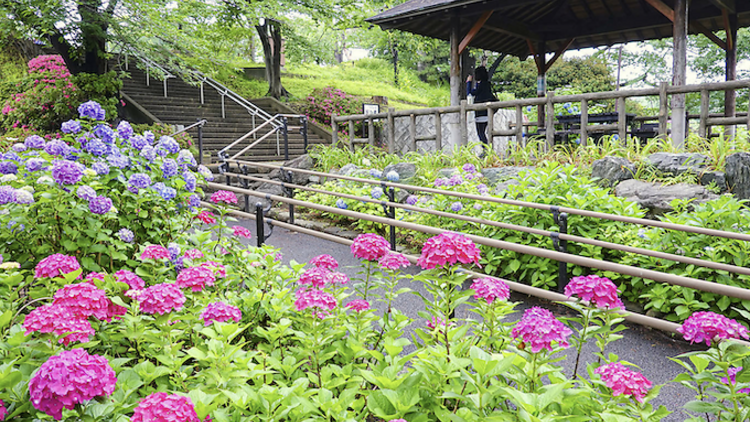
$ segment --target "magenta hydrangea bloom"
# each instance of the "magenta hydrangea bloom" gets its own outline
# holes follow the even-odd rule
[[[95,272],[91,272],[85,277],[85,281],[89,283],[94,284],[95,282],[94,280],[104,281],[105,275],[104,273]]]
[[[403,254],[397,253],[390,253],[390,252],[385,255],[379,259],[379,266],[384,269],[397,270],[402,267],[405,268],[410,266],[410,261]]]
[[[337,302],[334,296],[330,293],[315,289],[301,289],[296,292],[295,306],[297,311],[302,311],[309,308],[312,308],[317,311],[330,311],[336,308]]]
[[[201,422],[197,415],[192,402],[188,397],[177,395],[178,394],[169,395],[163,392],[158,392],[150,395],[141,401],[134,410],[134,413],[130,420],[132,422]]]
[[[201,315],[201,317],[204,321],[205,326],[209,326],[214,322],[225,322],[231,320],[240,323],[242,316],[240,309],[234,306],[229,305],[223,302],[216,302],[214,303],[209,303]]]
[[[199,266],[203,267],[208,268],[212,270],[216,278],[225,278],[227,274],[224,266],[214,261],[206,261]]]
[[[609,363],[596,369],[595,373],[600,374],[602,379],[613,392],[613,396],[624,395],[629,395],[635,398],[637,401],[642,402],[652,385],[652,384],[646,377],[639,373],[631,370],[619,363]]]
[[[62,408],[72,410],[75,405],[99,396],[109,395],[113,393],[117,381],[116,374],[105,357],[97,355],[90,355],[85,349],[75,349],[68,351],[63,351],[57,355],[51,357],[43,364],[30,380],[29,385],[30,398],[33,406],[58,420],[62,419]]]
[[[431,319],[427,320],[426,324],[429,329],[433,330],[437,328],[441,329],[446,326],[446,322],[442,318],[436,317],[432,317]]]
[[[392,419],[394,420],[390,420],[389,422],[408,422],[404,419]]]
[[[737,321],[713,312],[696,312],[683,322],[682,326],[677,328],[677,331],[683,334],[684,339],[692,343],[696,342],[700,343],[705,341],[706,345],[710,346],[713,340],[748,338],[748,330]]]
[[[150,259],[156,260],[163,259],[169,259],[169,251],[164,247],[160,245],[147,245],[144,250],[140,257],[141,260]]]
[[[506,283],[501,280],[491,277],[486,277],[484,278],[475,279],[470,288],[475,291],[474,298],[478,300],[482,299],[491,304],[495,300],[507,300],[510,296],[510,290]]]
[[[371,233],[366,234],[359,234],[354,240],[351,246],[351,252],[355,257],[369,261],[378,260],[388,252],[390,247],[388,242],[381,236]]]
[[[176,285],[181,288],[191,288],[194,293],[202,290],[207,286],[213,286],[215,282],[215,277],[213,271],[209,268],[201,266],[182,269],[177,277],[176,281]]]
[[[553,351],[552,342],[557,342],[561,347],[566,348],[569,346],[567,339],[573,332],[561,322],[555,318],[551,312],[545,309],[537,307],[533,307],[525,311],[525,312],[512,331],[512,338],[521,338],[522,345],[530,344],[532,353],[536,353],[543,349]]]
[[[184,257],[190,259],[199,259],[204,257],[204,255],[200,250],[196,249],[190,249],[185,252]]]
[[[727,372],[729,377],[722,377],[721,382],[728,384],[731,382],[732,385],[736,384],[736,374],[740,372],[744,367],[731,367],[733,368],[728,368]],[[737,393],[746,394],[750,394],[750,388],[737,389]]]
[[[134,289],[139,290],[145,288],[145,283],[143,279],[133,272],[125,269],[114,272],[114,276],[118,282],[124,283],[128,285],[130,290]]]
[[[66,346],[73,342],[79,342],[84,343],[89,341],[89,338],[95,334],[94,330],[86,319],[74,315],[67,307],[58,305],[46,305],[37,308],[30,312],[26,317],[24,321],[23,326],[26,330],[25,334],[28,335],[33,332],[47,333],[51,333],[57,336],[61,336],[66,333],[71,333],[59,339],[57,343],[62,343]]]
[[[624,308],[623,302],[619,299],[617,287],[609,278],[592,275],[587,276],[580,276],[572,278],[566,286],[564,291],[566,296],[570,298],[574,294],[582,300],[587,301],[598,308],[614,309],[619,308]]]
[[[338,268],[339,264],[332,256],[328,254],[319,255],[310,260],[310,264],[314,265],[316,267],[323,268],[331,270]]]
[[[163,283],[151,286],[142,291],[138,296],[141,311],[148,314],[158,314],[162,315],[171,311],[181,309],[186,300],[184,295],[180,289],[176,284]]]
[[[417,263],[422,269],[432,269],[440,266],[453,265],[459,262],[465,264],[473,263],[479,265],[480,251],[476,245],[467,237],[456,233],[444,232],[427,240],[423,247],[421,255]]]
[[[210,200],[215,203],[237,204],[238,200],[235,193],[229,191],[222,190],[215,192],[211,195]]]
[[[35,268],[35,278],[50,278],[59,277],[77,270],[80,269],[80,265],[75,257],[62,254],[53,254],[40,261]]]
[[[0,402],[0,421],[3,421],[7,415],[8,413],[3,401],[1,399]]]
[[[75,284],[67,285],[62,288],[57,290],[54,295],[53,305],[66,307],[75,317],[86,318],[92,316],[100,320],[105,320],[108,316],[108,308],[110,301],[107,297],[105,291],[85,282]]]
[[[350,281],[349,277],[345,274],[340,272],[334,271],[333,271],[328,274],[327,278],[329,283],[333,285],[341,285],[346,284]]]
[[[358,300],[354,300],[350,302],[345,307],[353,310],[357,312],[361,312],[369,309],[370,305],[368,301],[359,299]]]
[[[331,272],[328,269],[320,267],[321,268],[317,267],[305,270],[298,280],[299,285],[309,285],[315,288],[323,288],[327,284],[329,280],[329,276]]]
[[[234,236],[246,238],[250,239],[252,235],[251,232],[247,228],[240,226],[234,225],[236,226],[232,226]]]

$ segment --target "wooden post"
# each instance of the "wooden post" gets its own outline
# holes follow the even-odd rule
[[[626,114],[625,99],[626,98],[622,97],[617,98],[618,110],[618,133],[620,140],[621,145],[627,145],[627,127]]]
[[[336,146],[338,142],[338,131],[339,131],[337,119],[337,115],[335,113],[331,115],[332,136],[332,146]]]
[[[435,118],[434,120],[435,126],[436,148],[438,152],[442,151],[442,121],[440,112],[436,110],[435,114]]]
[[[668,99],[667,92],[668,82],[661,82],[659,88],[659,115],[658,113],[659,126],[658,131],[660,136],[666,136],[668,132],[667,124],[668,114]]]
[[[463,146],[468,144],[467,111],[466,109],[467,101],[465,100],[461,100],[460,103],[459,121],[460,131],[460,136],[459,145]]]
[[[737,76],[737,17],[736,13],[728,16],[727,22],[729,26],[727,30],[726,70],[726,81],[736,80]],[[724,115],[727,117],[736,117],[736,95],[735,90],[725,90],[725,104]],[[736,132],[736,126],[733,125],[724,127],[725,140],[734,137]]]
[[[375,139],[374,128],[374,123],[372,118],[368,118],[368,143],[370,146],[374,146]]]
[[[580,137],[581,137],[580,141],[582,146],[586,146],[588,141],[588,100],[584,99],[581,102],[580,111],[581,115],[580,124]]]
[[[707,128],[707,121],[709,114],[709,91],[705,89],[701,91],[701,102],[700,111],[699,132],[698,131],[699,137],[706,138],[708,133]]]
[[[460,37],[459,30],[459,18],[455,16],[451,18],[450,47],[450,105],[453,106],[459,105],[461,94],[462,81],[460,79],[461,71],[460,67],[459,38]]]
[[[416,115],[414,114],[410,114],[410,124],[409,128],[410,144],[410,151],[414,151],[415,152],[417,151],[416,130]]]
[[[673,30],[674,47],[673,56],[673,86],[682,86],[686,84],[687,54],[688,0],[675,0]],[[673,94],[672,99],[672,141],[675,148],[679,150],[683,150],[685,146],[686,125],[685,112],[685,94]]]
[[[523,113],[521,105],[517,105],[515,109],[516,131],[516,149],[520,148],[523,142]]]
[[[356,137],[355,130],[355,125],[354,120],[349,120],[349,126],[348,124],[349,129],[350,147],[350,151],[354,152],[355,148],[355,141]]]
[[[546,112],[545,129],[546,140],[548,151],[552,151],[554,148],[555,130],[554,121],[555,117],[554,110],[554,92],[547,92]]]
[[[393,114],[395,112],[395,108],[391,107],[388,109],[387,120],[389,129],[388,130],[388,150],[390,154],[395,154],[395,120]]]
[[[490,148],[490,150],[494,150],[494,135],[493,137],[494,129],[494,119],[495,109],[489,106],[487,108],[488,121],[487,132],[488,141]]]
[[[544,41],[540,41],[537,45],[535,59],[538,72],[537,81],[537,97],[544,97],[546,93],[546,60],[545,56],[546,48],[546,44]],[[537,109],[537,121],[539,125],[538,129],[546,124],[545,115],[545,105],[539,105]]]

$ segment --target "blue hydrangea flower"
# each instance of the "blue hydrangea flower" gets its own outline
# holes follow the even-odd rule
[[[0,162],[0,174],[16,174],[18,170],[17,166],[14,162],[10,161],[4,161]]]
[[[169,153],[169,151],[163,147],[159,146],[158,145],[155,149],[156,155],[158,155],[160,157],[166,157]]]
[[[0,188],[0,205],[3,205],[9,203],[15,202],[15,190],[12,186],[2,185]]]
[[[160,194],[166,189],[166,185],[162,182],[157,182],[152,185],[151,188],[152,189],[158,193]]]
[[[389,171],[386,175],[386,179],[389,181],[394,182],[398,182],[400,177],[398,173],[398,172],[391,170],[393,171]]]
[[[140,155],[144,158],[149,161],[153,161],[154,160],[156,156],[156,152],[154,148],[153,147],[149,145],[145,145],[140,151]]]
[[[25,145],[29,148],[34,149],[40,149],[44,148],[45,142],[45,140],[41,137],[37,135],[31,135],[25,139],[24,144]]]
[[[22,189],[17,189],[15,192],[15,202],[19,204],[29,204],[34,203],[34,198],[32,193],[26,190]]]
[[[12,150],[16,152],[23,152],[27,150],[28,148],[25,144],[21,143],[16,143],[12,146]]]
[[[98,139],[94,139],[86,143],[86,150],[90,153],[95,156],[102,156],[106,155],[108,151],[108,147],[105,143]]]
[[[197,194],[193,194],[188,198],[188,202],[189,206],[194,207],[196,207],[200,205],[200,198]]]
[[[65,122],[61,125],[61,130],[63,133],[70,134],[74,134],[80,132],[81,128],[81,126],[79,122],[74,120],[70,120]]]
[[[129,122],[128,122],[124,120],[118,124],[117,128],[117,132],[120,137],[127,140],[128,139],[133,135],[133,129]]]
[[[162,197],[166,202],[175,198],[177,194],[177,192],[174,188],[170,187],[165,187],[160,193]]]
[[[87,117],[99,121],[103,121],[105,118],[105,112],[100,104],[92,100],[82,104],[78,107],[78,111],[81,118]]]
[[[419,198],[415,195],[409,195],[406,200],[406,202],[408,205],[415,206],[417,203]]]
[[[477,202],[475,204],[474,202],[473,208],[476,210],[481,210],[483,207],[481,203]]]
[[[476,186],[477,189],[480,194],[483,195],[487,194],[489,191],[489,189],[486,184],[480,184]]]
[[[462,210],[463,206],[463,204],[462,203],[457,201],[451,204],[451,210],[454,212],[458,212]]]
[[[467,163],[462,166],[462,170],[467,173],[474,173],[476,172],[476,168],[473,164],[469,163]]]
[[[25,230],[25,225],[23,224],[18,224],[16,221],[12,220],[8,222],[7,227],[11,232],[13,234],[21,232]]]
[[[105,175],[109,174],[110,170],[110,169],[109,165],[103,162],[96,162],[92,164],[91,168],[99,175]]]
[[[172,264],[174,265],[174,269],[178,272],[185,268],[184,262],[184,258],[181,256],[176,257],[176,258],[171,260]]]
[[[55,156],[63,156],[66,152],[69,147],[64,141],[60,140],[52,140],[44,145],[44,149],[47,154]]]
[[[174,243],[169,243],[167,249],[171,258],[168,259],[173,260],[179,256],[181,252],[180,246],[178,244]]]
[[[148,141],[144,136],[140,135],[133,135],[130,139],[131,146],[135,149],[140,151],[145,147],[150,145]]]
[[[107,157],[107,161],[111,164],[109,165],[117,167],[122,168],[126,168],[130,165],[130,161],[128,157],[121,155],[110,155],[108,156]]]
[[[347,203],[345,202],[343,198],[339,198],[336,202],[336,205],[338,208],[346,210],[348,207]]]
[[[128,243],[132,243],[134,240],[134,233],[130,230],[126,228],[121,228],[117,233],[118,238],[122,241]]]
[[[94,189],[87,185],[82,185],[77,188],[76,193],[77,197],[84,200],[89,201],[90,201],[96,198],[96,193]]]
[[[179,164],[186,164],[191,166],[195,166],[197,164],[195,159],[191,152],[189,150],[183,149],[179,151],[179,152],[177,160]]]
[[[213,174],[209,168],[204,165],[199,165],[198,168],[198,172],[208,181],[212,181],[215,179],[214,178]]]
[[[18,162],[22,161],[18,154],[14,151],[9,151],[2,155],[2,159],[9,160]]]
[[[159,140],[158,146],[159,146],[167,150],[171,154],[175,154],[179,152],[180,148],[179,144],[176,140],[171,137],[167,136],[161,136]]]
[[[115,133],[109,125],[99,124],[94,129],[94,133],[97,137],[101,138],[104,143],[109,144],[113,144],[115,137]]]
[[[61,185],[69,185],[77,183],[80,181],[83,175],[83,166],[78,163],[66,160],[57,160],[53,163],[52,176],[57,183]]]
[[[76,154],[80,153],[81,151],[77,148],[73,147],[69,147],[65,150],[64,155],[63,155],[65,159],[73,161],[77,160],[79,158]]]
[[[97,196],[89,202],[89,208],[92,213],[101,215],[107,213],[111,209],[113,204],[111,199],[105,196]]]
[[[382,188],[380,187],[374,187],[371,192],[371,196],[375,199],[380,199],[384,193]]]
[[[155,139],[155,135],[150,131],[145,131],[143,134],[149,145],[151,145],[154,143]]]
[[[137,188],[144,189],[150,186],[152,182],[150,176],[144,173],[136,173],[131,175],[128,182],[131,185]]]
[[[379,179],[382,177],[382,171],[381,171],[377,169],[370,169],[369,174],[373,177]]]
[[[165,158],[162,165],[163,178],[168,179],[173,177],[177,174],[178,166],[177,162],[173,159],[169,158]]]
[[[197,182],[195,175],[188,171],[187,171],[183,173],[183,178],[186,184],[185,183],[185,188],[186,190],[191,192],[195,191]]]

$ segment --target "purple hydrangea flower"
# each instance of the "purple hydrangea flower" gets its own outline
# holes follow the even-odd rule
[[[38,171],[42,169],[46,163],[46,161],[42,159],[38,158],[32,158],[25,162],[26,170],[30,172],[34,172]]]
[[[64,154],[64,158],[67,160],[74,161],[78,159],[78,157],[76,154],[82,152],[77,148],[73,147],[69,147],[65,150]]]
[[[174,266],[175,270],[179,272],[185,268],[184,262],[184,258],[181,256],[176,257],[176,258],[171,260]]]
[[[175,154],[179,152],[180,148],[179,144],[176,140],[171,137],[167,136],[161,136],[159,140],[158,146],[159,146],[167,150],[171,154]]]
[[[133,135],[130,139],[131,146],[135,149],[140,151],[141,150],[145,147],[150,145],[148,141],[144,136],[140,135]]]
[[[14,162],[10,161],[4,161],[0,162],[0,174],[16,174],[18,170],[17,166]]]
[[[124,242],[128,243],[132,243],[134,240],[134,233],[130,230],[126,228],[122,228],[117,232],[117,236]]]
[[[128,185],[127,190],[130,192],[134,194],[138,194],[139,190],[139,188],[133,185]]]
[[[81,130],[81,126],[80,123],[74,120],[70,120],[65,122],[61,125],[61,129],[63,133],[69,134],[73,134],[77,133]]]
[[[348,206],[344,200],[345,199],[340,198],[336,201],[336,205],[338,208],[346,210],[348,207]]]
[[[170,255],[169,260],[173,261],[180,255],[181,251],[181,250],[178,244],[174,243],[169,243],[167,249]]]
[[[214,178],[213,174],[209,168],[204,165],[199,165],[198,168],[198,172],[208,181],[212,181],[215,179]]]
[[[155,135],[150,131],[145,131],[143,134],[149,145],[151,145],[154,143],[155,139]]]
[[[200,205],[200,197],[196,194],[190,195],[188,202],[189,206],[194,207],[196,207]]]
[[[89,101],[82,104],[78,107],[78,111],[81,118],[87,117],[99,121],[103,121],[105,118],[105,112],[101,106],[101,105],[94,101]]]
[[[458,212],[462,210],[463,206],[464,205],[460,202],[457,201],[451,204],[451,210],[454,212]]]
[[[32,193],[26,190],[22,189],[17,189],[15,192],[15,202],[19,204],[29,204],[34,203],[34,198]]]
[[[98,175],[105,175],[109,174],[110,170],[110,169],[109,165],[103,162],[94,162],[91,167]]]
[[[52,176],[57,183],[61,185],[65,184],[68,185],[74,184],[79,182],[83,175],[83,166],[75,162],[64,160],[57,160],[53,163]]]
[[[175,160],[170,158],[165,158],[162,165],[163,178],[168,179],[175,176],[178,170],[178,165]]]
[[[131,175],[129,179],[129,184],[137,188],[143,189],[148,188],[151,184],[151,179],[148,174],[140,173],[136,173]]]
[[[445,178],[437,178],[434,183],[434,187],[448,186],[447,185],[447,179]]]
[[[3,205],[9,203],[15,202],[15,190],[12,186],[2,185],[0,188],[0,205]]]
[[[115,137],[115,133],[109,125],[99,124],[94,129],[94,133],[97,137],[101,138],[104,143],[109,144],[113,144]]]
[[[15,143],[12,147],[13,151],[18,152],[23,152],[27,150],[28,148],[25,144],[21,143]]]
[[[25,146],[26,146],[31,149],[40,149],[44,148],[45,142],[45,140],[41,137],[37,135],[32,135],[28,137],[27,137],[24,142]]]
[[[86,143],[85,149],[90,153],[95,156],[101,156],[106,155],[108,151],[108,147],[105,143],[98,139],[94,139]]]
[[[21,160],[18,154],[14,151],[9,151],[2,155],[2,159],[9,160],[18,162],[21,161]]]
[[[63,156],[66,152],[69,147],[64,141],[60,140],[52,140],[44,145],[44,149],[47,154],[55,156]]]
[[[485,195],[489,192],[489,188],[484,184],[480,184],[476,186],[476,187],[478,191],[481,195]]]
[[[160,193],[163,199],[167,201],[171,200],[175,198],[177,194],[177,192],[174,188],[170,187],[165,187]]]
[[[474,165],[470,163],[467,163],[463,165],[462,170],[467,173],[472,173],[476,172],[476,168]]]
[[[183,173],[183,178],[185,182],[185,188],[186,190],[191,192],[195,191],[197,182],[195,175],[188,171],[187,171]]]
[[[158,155],[160,157],[166,157],[169,153],[170,152],[166,149],[160,146],[157,146],[155,150],[157,156]]]
[[[373,177],[379,179],[382,177],[382,171],[381,171],[377,169],[370,169],[369,173],[371,177]]]
[[[25,230],[25,225],[23,224],[19,224],[15,221],[12,220],[8,222],[7,226],[8,230],[10,230],[12,234],[19,233]]]
[[[454,174],[447,182],[449,186],[454,186],[461,185],[464,181],[461,175],[457,174]]]
[[[98,196],[89,202],[89,208],[92,213],[101,215],[107,213],[111,209],[113,204],[111,199],[107,197],[103,196]]]
[[[128,122],[124,120],[118,124],[117,128],[117,132],[120,137],[127,140],[128,139],[133,135],[133,129],[129,122]]]
[[[419,198],[415,195],[409,195],[406,200],[406,202],[408,205],[415,206],[417,203]]]
[[[107,157],[107,161],[111,164],[109,165],[121,168],[125,168],[129,166],[130,165],[130,161],[128,157],[121,155],[110,155],[108,156]]]
[[[144,158],[149,161],[153,161],[155,159],[156,155],[156,151],[153,147],[149,145],[144,145],[140,151],[140,155]]]
[[[96,192],[94,189],[87,185],[83,185],[78,187],[76,191],[76,195],[81,199],[88,201],[90,201],[96,198]]]
[[[187,165],[194,166],[197,164],[195,159],[191,152],[190,151],[185,149],[181,149],[179,153],[177,159],[178,163]]]

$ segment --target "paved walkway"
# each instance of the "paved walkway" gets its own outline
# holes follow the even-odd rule
[[[682,353],[701,349],[700,345],[691,345],[666,333],[627,323],[628,330],[621,332],[625,337],[607,346],[606,353],[616,353],[620,359],[638,365],[645,376],[655,384],[666,384],[682,371],[682,367],[669,359]],[[299,263],[306,262],[319,254],[330,254],[340,263],[339,270],[353,276],[361,269],[360,261],[351,254],[349,246],[290,231],[275,227],[272,235],[267,243],[280,249],[285,263],[295,261]],[[694,398],[691,390],[673,382],[663,387],[658,398],[651,403],[656,407],[663,404],[672,412],[664,421],[685,421],[689,416],[681,410],[683,405]],[[557,315],[572,315],[570,309],[541,299],[514,293],[510,300],[520,302],[511,318],[519,319],[524,310],[532,306],[540,306],[550,309]],[[415,326],[405,332],[407,338],[411,338],[411,331],[425,324],[416,312],[424,309],[422,301],[415,294],[400,295],[395,306],[407,315],[415,320]],[[560,362],[566,374],[572,374],[576,351],[571,348],[566,351],[568,358]],[[594,344],[584,346],[580,367],[585,368],[586,362],[595,360],[593,353],[596,349]],[[247,220],[240,223],[253,231],[252,244],[255,244],[255,222]],[[476,318],[475,314],[459,309],[457,313],[458,318]],[[405,282],[405,287],[425,292],[418,283]],[[413,266],[406,270],[414,275],[419,269]]]

